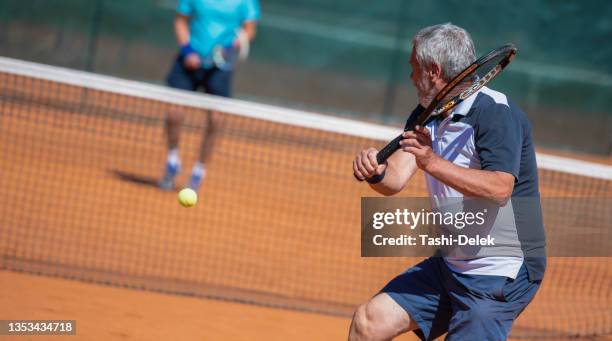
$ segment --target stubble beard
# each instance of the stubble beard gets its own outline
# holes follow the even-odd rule
[[[422,77],[424,78],[419,79],[415,86],[417,90],[417,94],[418,100],[421,106],[425,107],[429,106],[433,99],[437,93],[435,86],[432,82],[428,82],[426,78]]]

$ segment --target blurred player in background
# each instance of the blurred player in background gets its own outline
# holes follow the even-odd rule
[[[497,208],[490,234],[497,237],[505,235],[509,242],[502,245],[505,252],[473,257],[430,257],[392,280],[375,296],[356,310],[349,332],[349,340],[387,340],[412,329],[422,340],[432,340],[448,332],[447,340],[506,340],[514,321],[534,297],[544,275],[545,263],[544,253],[545,243],[539,200],[538,177],[531,128],[525,114],[502,93],[484,87],[452,110],[427,121],[424,126],[405,133],[400,148],[384,164],[378,165],[376,158],[377,150],[370,148],[359,153],[353,163],[354,176],[368,181],[373,189],[384,195],[392,195],[401,191],[419,168],[424,171],[431,203],[454,198],[470,197],[490,199]],[[420,104],[413,112],[411,118],[420,113],[446,84],[476,59],[472,39],[466,31],[452,24],[443,24],[422,29],[414,38],[411,58],[412,78]],[[522,216],[513,202],[532,197],[531,213]],[[502,221],[501,216],[513,218]]]
[[[221,1],[205,0],[179,0],[174,26],[177,41],[180,47],[180,51],[167,77],[167,84],[172,87],[185,90],[196,91],[201,87],[207,94],[230,97],[233,66],[218,67],[212,55],[219,45],[225,49],[239,48],[245,36],[250,42],[255,36],[257,22],[260,16],[258,0],[225,0]],[[179,137],[185,114],[178,112],[168,112],[166,120],[166,128],[168,151],[164,177],[158,185],[163,189],[170,190],[174,188],[174,180],[181,168],[181,161],[179,155]],[[187,187],[198,191],[206,173],[205,164],[210,158],[219,128],[219,112],[208,112],[206,130],[203,134],[198,159],[193,167]]]

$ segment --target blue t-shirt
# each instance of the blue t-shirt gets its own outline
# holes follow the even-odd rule
[[[258,0],[179,0],[177,8],[178,13],[190,18],[190,46],[203,58],[210,57],[214,47],[218,45],[226,46],[231,44],[236,37],[236,33],[245,21],[255,21],[259,19],[260,13]]]

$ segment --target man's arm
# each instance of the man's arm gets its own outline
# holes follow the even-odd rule
[[[260,18],[260,8],[258,0],[244,0],[242,8],[242,23],[241,28],[243,32],[245,32],[250,42],[255,38],[256,33],[257,23]]]
[[[380,180],[374,183],[369,183],[370,187],[379,193],[388,196],[394,195],[404,189],[410,179],[415,173],[417,169],[415,158],[412,154],[402,152],[400,149],[390,156],[385,164],[379,165],[376,159],[377,149],[371,148],[363,151],[357,155],[353,163],[354,174],[359,180],[378,179]],[[384,177],[380,178],[384,172]]]
[[[257,21],[245,21],[242,26],[242,30],[246,33],[249,39],[249,41],[252,41],[255,37],[256,35]]]
[[[190,39],[189,21],[189,17],[181,14],[176,14],[174,22],[174,29],[176,38],[179,46],[183,46],[189,43]]]
[[[189,43],[190,42],[190,38],[189,17],[179,13],[175,16],[174,25],[174,29],[177,41],[181,50],[180,53],[184,60],[183,62],[186,68],[191,69],[198,69],[201,65],[201,61],[199,56],[193,49]]]
[[[369,180],[370,187],[379,193],[388,196],[394,195],[404,189],[418,168],[415,159],[414,155],[398,150],[389,157],[384,165],[378,165],[376,158],[377,150],[372,148],[361,151],[355,159],[353,163],[354,173],[355,177],[361,180]],[[419,105],[412,112],[406,122],[406,127],[410,126],[425,109]],[[381,178],[384,171],[384,177]]]
[[[503,205],[511,195],[514,187],[515,178],[512,174],[500,171],[494,171],[464,168],[456,165],[449,161],[445,160],[433,152],[431,145],[431,137],[429,131],[425,128],[417,126],[414,131],[404,133],[405,139],[400,142],[403,151],[407,152],[415,156],[416,165],[440,181],[452,187],[466,196],[476,197],[489,199]]]
[[[461,167],[454,164],[437,156],[428,165],[424,170],[432,176],[444,183],[452,187],[466,196],[473,197],[486,198],[492,200],[501,205],[503,205],[511,195],[514,187],[514,175],[505,172],[474,169]]]

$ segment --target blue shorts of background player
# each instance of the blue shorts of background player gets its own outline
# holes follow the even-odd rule
[[[524,264],[515,279],[502,276],[478,275],[468,275],[451,271],[442,257],[431,257],[412,267],[389,282],[380,292],[388,295],[402,308],[407,312],[419,328],[413,331],[423,340],[432,340],[448,332],[447,340],[506,340],[514,321],[531,301],[540,287],[541,281],[530,281]]]
[[[226,97],[231,97],[231,90],[232,70],[222,70],[214,66],[208,68],[202,67],[195,70],[190,70],[186,68],[183,62],[183,57],[179,55],[175,60],[166,79],[167,85],[173,88],[194,91],[201,89],[206,93]]]

